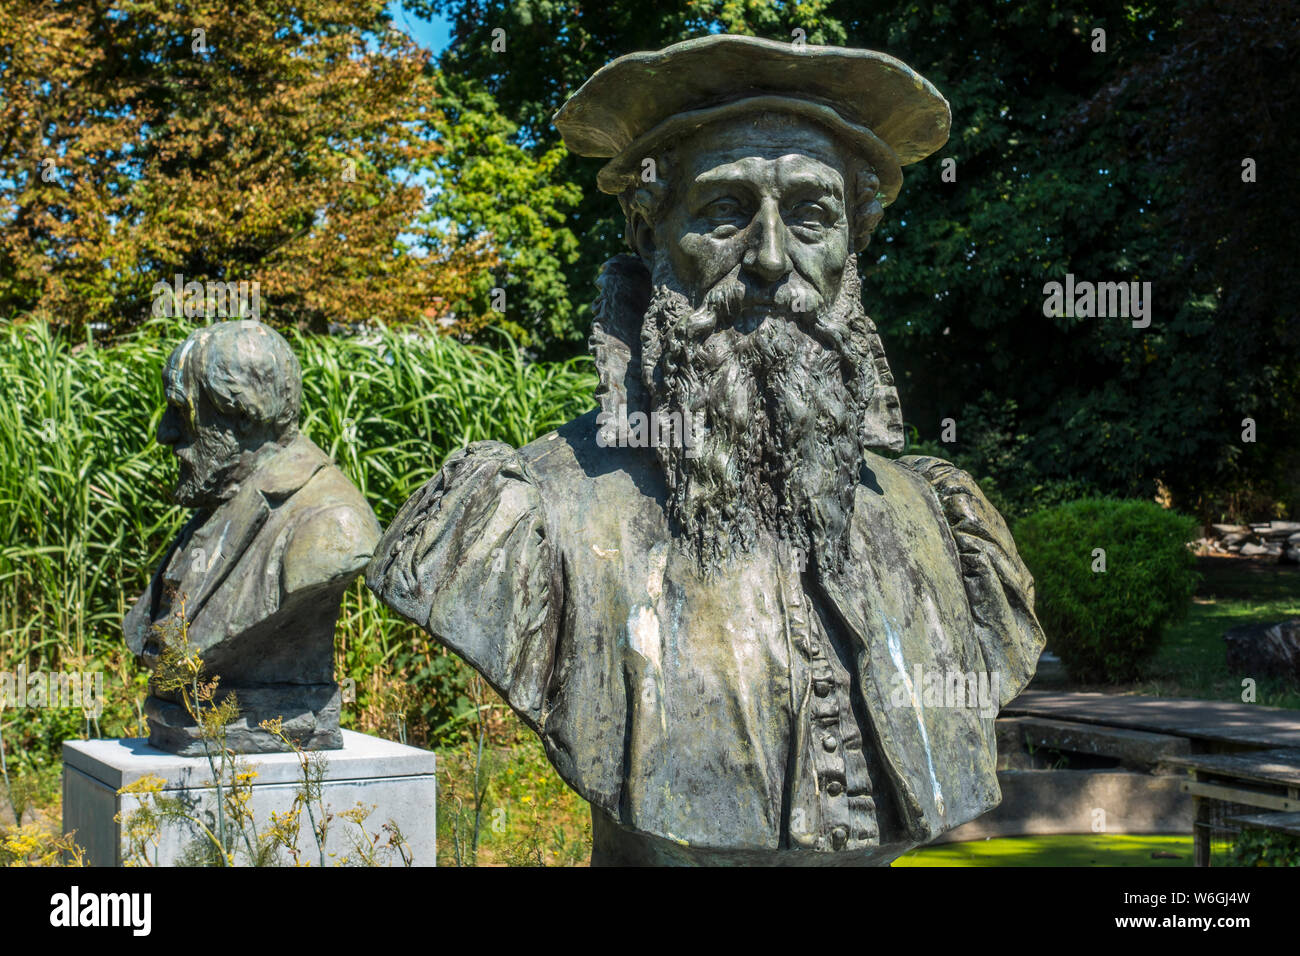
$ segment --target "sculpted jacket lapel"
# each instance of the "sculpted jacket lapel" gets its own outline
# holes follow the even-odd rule
[[[853,574],[818,574],[824,592],[832,609],[854,641],[858,676],[875,748],[894,788],[904,827],[912,839],[925,840],[938,831],[937,822],[942,815],[942,803],[936,801],[935,786],[928,785],[931,779],[930,762],[927,758],[928,742],[917,710],[907,711],[889,706],[892,675],[898,672],[897,660],[903,659],[900,634],[881,616],[869,621],[866,595],[878,584],[867,575],[860,575],[858,580],[845,580]],[[904,662],[904,673],[911,662]]]
[[[241,489],[234,497],[215,512],[205,528],[210,532],[205,544],[211,550],[206,556],[207,566],[205,570],[193,561],[186,575],[186,584],[193,582],[187,601],[187,615],[191,622],[195,622],[214,593],[233,571],[269,515],[270,510],[259,489],[251,483]]]
[[[194,610],[189,619],[195,621],[205,605],[246,555],[272,512],[304,486],[319,469],[328,463],[328,458],[300,432],[291,443],[279,451],[249,479],[235,496],[218,510],[208,524],[212,531],[209,547],[216,549],[213,561],[190,600]],[[277,574],[272,581],[259,582],[265,587],[279,587],[280,578]]]
[[[163,578],[179,551],[183,553],[194,531],[202,522],[204,512],[196,512],[187,522],[162,557],[155,570],[146,589],[123,620],[123,630],[128,648],[137,656],[142,654],[150,628],[158,617],[164,588]]]
[[[866,544],[862,515],[856,514],[851,539],[851,553],[840,572],[819,572],[815,575],[833,611],[857,648],[857,674],[877,751],[892,781],[904,825],[913,839],[924,842],[986,811],[1000,800],[992,745],[993,721],[970,707],[923,707],[923,686],[916,686],[916,676],[980,670],[984,665],[969,624],[969,613],[928,615],[925,610],[944,600],[925,579],[916,581],[916,594],[898,593],[898,582],[876,562],[890,560]],[[952,586],[961,590],[960,564],[952,563]],[[934,618],[943,622],[943,635],[934,631]]]

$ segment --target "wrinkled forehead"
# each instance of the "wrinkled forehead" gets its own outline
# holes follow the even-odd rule
[[[803,174],[822,178],[842,189],[848,151],[832,133],[820,125],[798,115],[781,113],[767,113],[730,118],[706,126],[678,146],[677,151],[688,183],[725,175],[743,179],[775,173],[785,175]]]

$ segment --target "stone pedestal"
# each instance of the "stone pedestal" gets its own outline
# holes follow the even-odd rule
[[[360,861],[354,841],[379,836],[380,847],[389,841],[383,825],[393,820],[404,835],[412,866],[435,866],[436,814],[435,754],[368,735],[343,730],[343,748],[316,754],[325,760],[320,797],[332,818],[325,845],[326,865]],[[216,794],[207,758],[175,756],[153,747],[144,739],[67,741],[63,745],[63,826],[87,852],[88,865],[121,866],[128,847],[123,824],[113,819],[119,812],[124,820],[148,798],[134,794],[118,794],[119,790],[150,775],[166,781],[161,796],[182,799],[188,812],[216,832]],[[291,809],[303,776],[300,757],[293,753],[246,755],[240,764],[254,771],[250,804],[258,832],[265,832],[273,811],[282,814]],[[170,821],[160,829],[158,846],[149,848],[150,863],[175,865],[194,841],[205,839],[201,826],[183,821]],[[322,863],[310,820],[303,810],[298,842],[302,862],[318,867]],[[370,812],[360,827],[341,815],[361,803]],[[378,859],[383,865],[404,865],[397,850],[379,850]],[[246,852],[241,841],[236,862],[247,865]],[[293,856],[282,848],[279,861],[291,865]],[[312,806],[319,822],[320,800]]]

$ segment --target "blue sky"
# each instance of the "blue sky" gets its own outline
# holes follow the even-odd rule
[[[449,21],[441,17],[432,22],[424,20],[406,11],[400,0],[392,0],[389,7],[395,26],[410,35],[418,44],[436,54],[440,53],[449,45],[451,25]]]

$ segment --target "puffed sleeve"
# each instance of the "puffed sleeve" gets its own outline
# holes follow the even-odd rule
[[[988,671],[999,674],[1000,707],[1016,697],[1032,677],[1046,639],[1034,613],[1034,583],[1019,555],[1007,525],[969,474],[938,458],[913,456],[899,460],[925,477],[937,495],[958,548],[963,572],[963,581],[976,626],[976,634]]]
[[[387,606],[418,625],[473,666],[534,730],[540,730],[555,646],[559,589],[540,496],[516,450],[500,442],[479,442],[451,455],[440,472],[407,501],[382,537],[366,572],[366,583]]]

